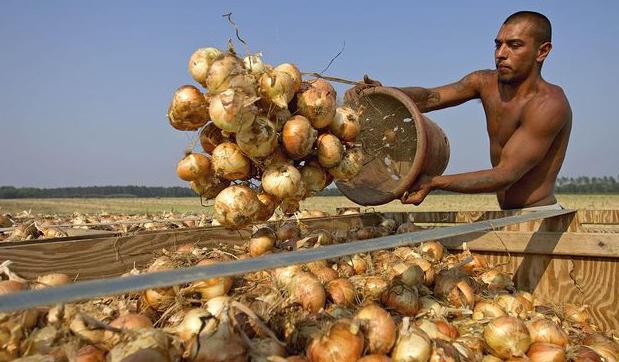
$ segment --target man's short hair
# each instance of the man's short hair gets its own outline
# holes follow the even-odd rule
[[[534,26],[534,33],[533,35],[539,45],[545,42],[551,42],[552,30],[550,21],[547,17],[540,13],[531,11],[520,11],[511,15],[505,20],[503,24],[515,23],[522,21],[527,21],[531,22]]]

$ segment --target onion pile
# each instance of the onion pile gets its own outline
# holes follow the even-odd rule
[[[284,63],[274,67],[264,62],[261,53],[249,54],[241,59],[232,48],[225,52],[209,46],[195,50],[189,60],[188,69],[192,79],[206,89],[204,93],[194,85],[184,85],[177,90],[169,107],[168,118],[174,128],[183,131],[197,131],[204,154],[191,152],[178,164],[177,173],[182,180],[190,182],[190,187],[205,200],[213,200],[233,182],[257,189],[276,197],[263,212],[257,212],[252,220],[215,215],[216,220],[228,220],[223,225],[228,228],[238,228],[253,222],[265,221],[272,217],[278,207],[285,216],[299,211],[300,201],[323,190],[335,179],[349,180],[360,172],[363,162],[362,149],[353,144],[360,130],[357,112],[349,107],[337,108],[335,89],[324,79],[303,80],[301,71],[292,63]],[[222,196],[218,203],[232,201]],[[216,215],[223,208],[215,208]],[[232,204],[225,209],[235,209]],[[272,167],[283,164],[287,167]]]

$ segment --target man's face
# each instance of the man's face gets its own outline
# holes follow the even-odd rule
[[[520,21],[515,23],[504,24],[500,29],[495,41],[495,63],[498,74],[499,80],[504,83],[511,83],[524,80],[530,73],[536,64],[536,59],[538,47],[533,34],[530,23],[526,21]]]

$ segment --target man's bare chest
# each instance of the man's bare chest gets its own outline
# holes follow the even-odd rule
[[[522,105],[518,104],[502,102],[499,100],[492,100],[484,102],[484,108],[486,116],[487,130],[489,136],[490,142],[498,146],[504,146],[518,128],[520,126],[522,113]]]

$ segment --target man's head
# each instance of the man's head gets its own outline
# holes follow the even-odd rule
[[[533,72],[540,72],[543,62],[551,50],[551,24],[547,17],[539,13],[528,11],[520,11],[511,15],[506,19],[501,27],[495,40],[495,61],[500,81],[506,83],[520,82],[525,79]]]

